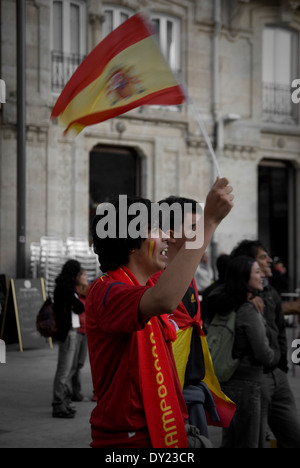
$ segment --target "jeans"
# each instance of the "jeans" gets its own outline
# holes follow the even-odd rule
[[[231,380],[223,384],[222,385],[222,391],[237,405],[237,409],[229,427],[223,430],[222,448],[259,448],[261,412],[261,386],[260,382],[247,380]]]
[[[63,342],[58,342],[59,347],[57,367],[56,373],[54,381],[53,392],[53,402],[52,404],[54,413],[67,412],[67,408],[69,407],[71,399],[70,390],[69,392],[68,382],[74,359],[76,348],[77,331],[71,329],[68,334],[66,340]]]
[[[290,388],[286,373],[277,368],[273,371],[263,375],[262,390],[262,415],[261,446],[265,448],[265,437],[268,425],[272,431],[277,440],[277,444],[278,448],[300,448],[300,425],[297,416],[297,411],[294,397]]]
[[[83,397],[81,390],[81,375],[80,371],[84,366],[88,350],[87,335],[81,333],[77,333],[76,342],[76,350],[74,356],[74,358],[69,380],[70,392],[72,395],[73,400],[77,401],[81,401]]]

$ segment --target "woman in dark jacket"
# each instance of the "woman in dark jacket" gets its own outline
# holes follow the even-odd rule
[[[60,418],[73,418],[75,414],[75,410],[70,406],[71,398],[70,392],[68,386],[68,382],[76,348],[77,329],[79,325],[78,315],[84,311],[84,305],[79,299],[76,289],[76,280],[81,272],[81,267],[79,262],[75,260],[69,260],[64,265],[60,274],[56,279],[56,285],[54,293],[54,305],[58,327],[58,331],[55,337],[57,340],[59,347],[57,367],[54,383],[53,394],[53,417]]]
[[[231,260],[228,266],[225,282],[225,292],[232,309],[236,309],[235,340],[233,351],[233,357],[239,359],[239,366],[229,381],[222,384],[222,391],[237,404],[237,409],[229,428],[223,430],[223,437],[222,448],[258,448],[260,431],[261,407],[261,383],[264,367],[272,366],[275,360],[279,358],[270,347],[265,322],[262,314],[258,313],[254,306],[249,302],[257,293],[263,289],[261,272],[258,263],[252,258],[245,256],[240,256]]]

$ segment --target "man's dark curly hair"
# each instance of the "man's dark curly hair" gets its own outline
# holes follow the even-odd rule
[[[161,207],[165,204],[170,207],[176,205],[180,206],[181,211],[175,212],[171,210],[166,212],[167,216],[168,222],[170,222],[170,229],[173,230],[184,222],[184,216],[186,213],[188,211],[194,214],[199,212],[200,206],[196,200],[184,197],[180,197],[175,195],[171,195],[166,198],[161,200],[158,202]],[[164,211],[162,211],[162,229],[165,230],[164,221]],[[178,219],[178,215],[180,216]]]
[[[244,239],[233,249],[230,255],[232,259],[233,258],[238,256],[243,255],[249,256],[255,259],[258,252],[258,249],[262,249],[266,251],[266,249],[262,243],[258,240],[254,240]]]
[[[115,207],[115,219],[111,221],[115,223],[116,231],[116,237],[110,237],[100,238],[97,233],[97,223],[107,215],[107,211],[102,215],[96,215],[93,221],[92,226],[93,248],[98,257],[100,266],[102,272],[112,271],[116,270],[119,266],[128,264],[129,258],[129,254],[132,249],[140,249],[142,244],[145,239],[141,237],[134,238],[129,235],[128,230],[129,223],[138,215],[129,215],[128,212],[129,207],[134,203],[141,203],[147,207],[148,217],[148,224],[147,228],[149,231],[151,224],[151,202],[147,199],[139,197],[127,197],[127,238],[119,237],[119,214],[120,210],[119,201],[119,196],[106,201]]]

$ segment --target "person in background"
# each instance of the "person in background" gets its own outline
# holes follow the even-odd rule
[[[284,316],[282,306],[282,302],[278,293],[270,284],[270,279],[272,276],[272,260],[263,244],[258,240],[253,241],[249,240],[243,240],[233,251],[231,256],[236,256],[247,253],[258,262],[264,277],[264,287],[260,295],[263,307],[260,307],[258,303],[254,305],[262,312],[271,332],[270,344],[274,351],[279,350],[280,354],[278,365],[264,371],[262,387],[262,428],[261,433],[262,437],[261,444],[263,448],[266,444],[266,440],[265,435],[268,431],[268,425],[275,436],[279,448],[300,448],[300,425],[297,416],[296,402],[290,387],[287,376],[288,369],[287,354],[287,341]]]
[[[282,261],[279,257],[274,257],[272,265],[271,264],[272,270],[272,275],[270,279],[270,284],[276,289],[279,294],[282,294],[288,292],[288,284],[287,269]],[[282,305],[283,313],[288,316],[291,315],[297,315],[300,320],[300,296],[294,300],[283,300]]]
[[[84,309],[84,305],[80,300],[76,288],[76,284],[81,271],[81,266],[79,262],[75,260],[68,260],[63,266],[60,274],[56,279],[56,286],[54,292],[54,307],[57,320],[58,330],[54,337],[57,341],[59,346],[57,366],[53,388],[53,400],[52,404],[53,410],[52,414],[54,418],[65,418],[67,419],[74,418],[76,411],[71,403],[71,398],[68,383],[76,349],[77,335],[77,328],[79,328],[79,315],[83,313]]]
[[[231,260],[228,264],[224,286],[225,290],[225,298],[229,298],[223,303],[228,304],[228,310],[224,307],[221,312],[226,316],[226,312],[236,311],[235,332],[235,338],[232,355],[234,359],[239,359],[239,365],[230,379],[221,385],[223,390],[237,405],[237,409],[228,429],[223,430],[222,448],[258,448],[260,439],[261,413],[261,385],[264,367],[270,367],[276,365],[279,359],[279,352],[276,356],[269,344],[266,327],[263,317],[249,301],[253,299],[259,291],[263,290],[262,274],[259,265],[253,258],[242,255]]]
[[[270,283],[277,291],[280,294],[287,292],[288,292],[289,287],[289,283],[287,273],[287,269],[284,264],[282,260],[278,257],[274,257],[273,260],[271,267],[272,271],[272,275],[270,278]]]
[[[298,297],[298,298],[292,301],[289,301],[283,302],[282,306],[284,314],[287,315],[298,315],[299,320],[300,322],[300,297]]]
[[[195,280],[197,287],[199,295],[202,295],[204,290],[211,285],[214,278],[212,269],[209,264],[209,257],[207,252],[205,252],[197,268],[195,275]]]
[[[85,323],[85,312],[79,315],[80,326],[77,330],[77,336],[76,349],[73,362],[72,368],[70,374],[69,382],[70,388],[70,392],[72,395],[72,401],[77,402],[88,401],[88,398],[82,395],[81,370],[85,363],[88,350],[87,338],[86,334]],[[88,276],[85,270],[81,270],[77,278],[76,283],[76,289],[79,296],[80,301],[85,305],[86,296],[89,288]]]
[[[217,259],[216,266],[218,273],[218,279],[214,282],[207,288],[203,291],[201,303],[201,315],[203,322],[203,328],[206,333],[208,328],[210,322],[213,318],[213,315],[208,319],[208,314],[206,308],[206,298],[221,285],[224,284],[227,267],[230,260],[230,256],[226,254],[220,254]]]

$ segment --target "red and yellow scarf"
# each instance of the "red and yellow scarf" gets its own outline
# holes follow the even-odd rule
[[[191,319],[182,301],[179,305],[174,313],[170,318],[174,320],[179,328],[176,341],[173,344],[173,351],[179,378],[182,388],[184,387],[185,372],[189,357],[193,326],[196,326],[200,337],[203,352],[205,368],[205,377],[203,380],[206,384],[211,392],[216,406],[217,412],[220,418],[220,422],[212,422],[207,413],[208,424],[224,427],[228,427],[233,417],[236,410],[236,406],[222,391],[218,380],[215,373],[212,361],[206,339],[202,326],[202,322],[198,294],[196,294],[197,308],[197,314]],[[198,291],[194,280],[193,280],[194,291]]]
[[[158,317],[152,317],[143,330],[137,332],[138,353],[141,389],[143,402],[147,424],[153,448],[187,448],[187,440],[183,417],[176,391],[174,383],[174,377],[171,370],[169,358],[167,354],[165,341],[174,341],[176,338],[176,332],[174,327],[170,322],[167,315],[162,315]],[[112,272],[108,272],[107,276],[114,281],[133,285],[140,286],[137,280],[131,272],[125,266]],[[154,284],[150,279],[147,285],[153,286]],[[161,327],[161,323],[163,327],[163,333]]]

